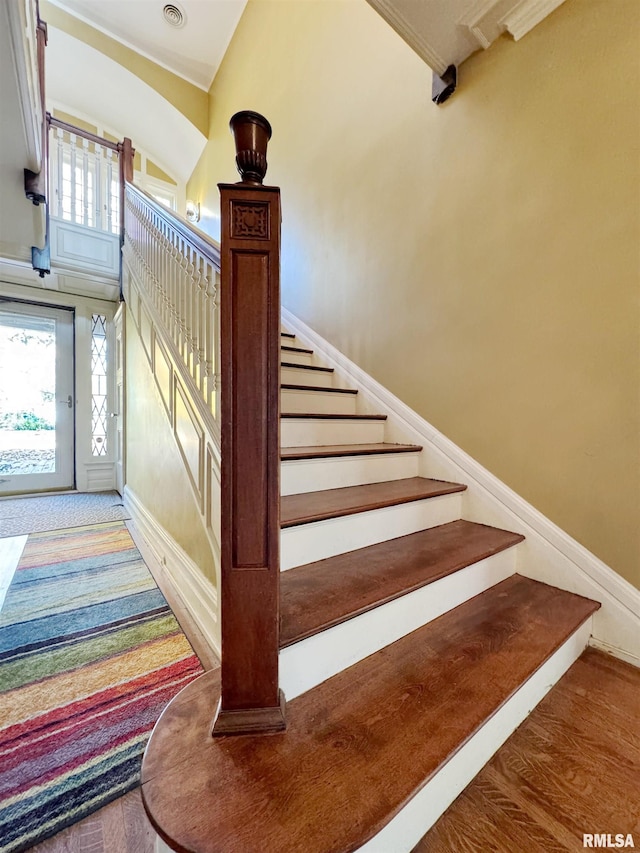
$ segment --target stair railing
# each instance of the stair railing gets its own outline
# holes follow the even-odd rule
[[[218,301],[220,251],[218,246],[176,214],[156,201],[149,194],[128,182],[125,191],[125,256],[139,283],[145,301],[152,306],[176,356],[187,371],[194,388],[213,416],[212,432],[219,437],[220,387],[220,339]]]

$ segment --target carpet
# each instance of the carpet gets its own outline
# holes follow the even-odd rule
[[[23,851],[81,819],[139,784],[141,757],[152,728],[167,702],[185,685],[204,671],[143,561],[122,521],[30,535],[0,614],[0,853]]]
[[[76,527],[129,518],[129,514],[124,508],[122,499],[116,491],[93,493],[69,493],[58,495],[45,495],[34,497],[10,498],[0,500],[0,537],[6,537],[70,527]]]

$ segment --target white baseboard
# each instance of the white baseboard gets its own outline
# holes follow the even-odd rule
[[[312,348],[323,363],[336,369],[336,384],[358,388],[358,410],[388,415],[385,441],[416,442],[424,447],[421,460],[423,476],[464,482],[468,487],[463,500],[463,516],[469,520],[506,527],[525,535],[526,541],[520,546],[517,571],[526,576],[599,601],[603,605],[593,618],[594,643],[623,660],[640,659],[640,591],[566,533],[356,365],[284,307],[282,313],[283,327],[296,334],[302,344]]]
[[[217,590],[203,574],[195,563],[158,522],[129,487],[125,485],[124,496],[125,506],[131,515],[131,519],[147,542],[157,560],[166,570],[175,592],[195,622],[209,646],[220,659],[221,654],[218,603]]]
[[[640,657],[634,654],[625,651],[616,647],[613,647],[609,644],[592,636],[589,643],[590,646],[624,661],[640,669]]]

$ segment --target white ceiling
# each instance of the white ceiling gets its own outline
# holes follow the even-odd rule
[[[98,0],[50,0],[57,6],[106,33],[126,45],[207,91],[220,64],[246,4],[247,0]],[[163,9],[167,1],[184,11],[186,20],[182,28],[176,28],[165,22]]]

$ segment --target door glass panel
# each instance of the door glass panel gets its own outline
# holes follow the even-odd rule
[[[0,464],[0,474],[7,475],[49,473],[55,471],[55,321],[49,318],[27,317],[19,314],[5,313],[0,316],[0,450],[2,457]]]
[[[6,494],[72,487],[73,483],[73,316],[70,311],[18,303],[0,303],[0,493]]]

